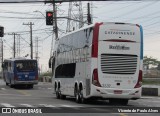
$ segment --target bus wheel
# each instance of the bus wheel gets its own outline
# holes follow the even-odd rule
[[[83,104],[86,103],[86,100],[83,96],[83,90],[80,90],[79,96],[80,102],[81,103]]]
[[[6,86],[8,86],[10,84],[6,82]]]
[[[15,86],[11,83],[11,79],[10,81],[10,88],[13,88]]]
[[[75,88],[75,94],[76,102],[79,103],[80,103],[80,98],[78,88]]]
[[[59,99],[60,99],[60,93],[59,88],[56,88],[56,98]]]
[[[12,84],[10,84],[10,88],[14,88],[14,85]]]

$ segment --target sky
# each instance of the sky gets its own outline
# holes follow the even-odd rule
[[[21,57],[25,56],[26,54],[30,54],[30,46],[29,48],[30,40],[30,36],[29,32],[30,28],[27,24],[31,22],[33,23],[33,57],[35,57],[35,41],[38,37],[38,50],[39,62],[40,66],[43,71],[48,71],[48,62],[50,55],[52,38],[53,40],[53,46],[55,41],[54,38],[53,31],[52,33],[53,27],[51,26],[46,26],[45,21],[45,12],[53,9],[52,4],[36,3],[29,4],[0,4],[0,26],[4,26],[5,36],[1,38],[4,42],[4,58],[8,58],[13,57],[13,37],[12,33],[16,33],[21,35],[16,35],[16,42],[20,37],[20,53],[19,53]],[[93,22],[119,22],[134,23],[142,25],[144,33],[144,55],[150,56],[160,61],[160,11],[159,7],[160,5],[160,1],[148,1],[142,0],[144,1],[104,1],[92,2]],[[68,16],[68,3],[60,3],[62,4],[57,3],[57,9],[58,16]],[[59,35],[60,36],[64,35],[66,31],[66,27],[67,23],[66,19],[58,19],[58,26],[60,30]],[[87,9],[86,8],[87,2],[82,2],[83,13],[85,18]],[[0,2],[2,1],[4,0],[0,0]]]

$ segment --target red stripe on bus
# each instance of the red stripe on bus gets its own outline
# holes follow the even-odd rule
[[[92,57],[96,57],[97,59],[98,53],[98,43],[99,29],[100,25],[104,24],[102,23],[96,23],[93,30],[93,35],[92,48]]]

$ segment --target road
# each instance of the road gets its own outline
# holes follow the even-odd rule
[[[35,85],[33,89],[25,88],[26,87],[18,88],[10,88],[8,85],[7,87],[3,81],[4,80],[0,80],[0,107],[3,108],[40,108],[42,107],[47,109],[42,109],[43,113],[47,111],[49,116],[53,113],[57,113],[60,115],[60,113],[71,113],[72,115],[75,113],[79,113],[75,115],[79,115],[82,113],[92,113],[92,116],[97,114],[98,113],[99,113],[106,116],[106,114],[113,116],[132,116],[137,115],[137,113],[121,112],[117,112],[120,111],[129,109],[134,110],[134,109],[138,110],[141,106],[143,110],[147,109],[148,111],[147,107],[153,107],[151,108],[159,107],[159,111],[160,109],[160,98],[158,97],[142,97],[142,99],[136,100],[130,100],[127,106],[118,106],[110,105],[108,101],[98,101],[90,102],[87,104],[77,104],[74,99],[74,98],[69,97],[65,100],[56,99],[56,97],[52,90],[52,85],[53,84],[44,82],[46,83],[41,82],[40,81],[38,85]],[[150,113],[145,113],[146,116],[150,116],[152,114]],[[154,113],[155,116],[159,116],[159,113]],[[143,113],[139,113],[139,115],[145,114]],[[52,112],[52,113],[48,113],[50,112]],[[110,113],[105,113],[108,112]]]

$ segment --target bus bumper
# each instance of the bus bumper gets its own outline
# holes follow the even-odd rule
[[[34,80],[32,81],[15,81],[14,83],[15,85],[22,84],[38,84],[38,80]]]
[[[90,96],[93,97],[97,97],[109,99],[111,98],[124,99],[139,99],[141,97],[141,93],[142,89],[140,86],[140,88],[126,89],[120,89],[116,88],[118,89],[112,88],[105,88],[97,87],[93,85],[90,86],[93,86],[91,92]]]

